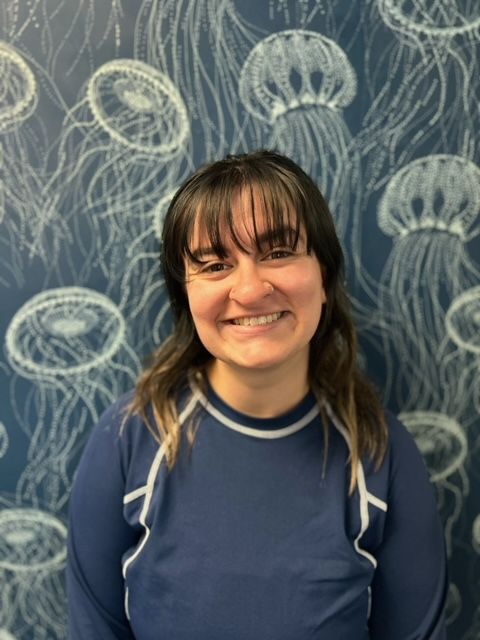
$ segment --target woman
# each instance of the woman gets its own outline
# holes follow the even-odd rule
[[[357,347],[343,282],[343,256],[326,203],[311,179],[292,161],[270,151],[228,158],[199,169],[175,194],[163,225],[162,266],[176,321],[174,332],[155,354],[135,389],[106,412],[92,434],[81,461],[71,501],[68,573],[70,639],[181,640],[440,639],[445,637],[442,613],[447,586],[443,536],[426,470],[411,437],[393,416],[385,415],[372,389],[356,365]]]

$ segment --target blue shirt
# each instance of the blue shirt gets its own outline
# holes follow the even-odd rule
[[[389,450],[379,471],[367,460],[360,465],[358,489],[349,497],[348,437],[337,417],[330,411],[328,455],[324,466],[324,434],[318,406],[311,394],[293,411],[274,419],[257,419],[236,412],[210,390],[207,397],[195,390],[182,399],[182,423],[194,415],[196,434],[192,447],[184,434],[179,457],[171,473],[167,468],[163,449],[138,417],[123,418],[131,395],[125,396],[106,412],[90,437],[79,467],[71,499],[67,574],[70,640],[333,640],[404,640],[445,638],[442,612],[447,588],[444,542],[433,493],[423,461],[410,435],[393,416],[389,416]]]

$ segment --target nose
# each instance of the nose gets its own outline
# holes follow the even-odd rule
[[[258,266],[250,264],[246,265],[237,265],[236,269],[235,278],[232,284],[229,294],[229,299],[237,302],[245,306],[254,304],[262,300],[266,297],[272,294],[274,289],[271,283],[264,279]]]

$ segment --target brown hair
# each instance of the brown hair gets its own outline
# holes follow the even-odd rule
[[[179,449],[180,435],[177,408],[178,394],[192,374],[202,381],[205,366],[212,357],[199,340],[190,312],[185,287],[185,258],[194,259],[190,251],[194,224],[199,215],[213,248],[221,257],[226,253],[221,239],[226,227],[237,244],[232,206],[235,196],[241,192],[250,193],[253,219],[255,215],[253,192],[259,198],[266,217],[266,227],[272,247],[280,232],[294,234],[282,244],[296,245],[301,227],[305,228],[308,252],[314,252],[322,267],[325,281],[326,301],[318,328],[311,341],[308,373],[310,385],[321,407],[325,399],[342,422],[348,434],[350,450],[351,476],[350,491],[356,487],[358,463],[363,456],[370,456],[379,466],[387,448],[387,430],[383,410],[374,389],[357,366],[357,337],[344,284],[344,258],[329,208],[313,180],[290,159],[272,151],[261,150],[253,153],[228,157],[200,168],[177,191],[166,214],[162,236],[161,263],[175,319],[174,332],[152,356],[150,364],[138,381],[131,411],[138,413],[158,440],[165,443],[168,465],[173,466]],[[153,406],[157,428],[148,420],[148,409]],[[326,440],[328,444],[328,421],[324,414],[323,418]],[[286,215],[290,224],[284,224]]]

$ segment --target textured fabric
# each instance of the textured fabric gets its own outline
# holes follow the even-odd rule
[[[327,462],[324,467],[324,436],[319,411],[313,396],[309,396],[294,410],[276,419],[256,419],[235,412],[210,390],[208,397],[188,392],[182,400],[182,421],[194,414],[197,433],[192,448],[184,437],[178,464],[168,473],[162,449],[139,419],[131,416],[121,428],[128,395],[106,412],[91,435],[79,467],[71,500],[68,559],[68,590],[70,639],[205,640],[291,640],[324,639],[439,640],[445,638],[442,612],[447,586],[443,537],[432,491],[422,459],[410,435],[396,419],[389,415],[390,447],[384,463],[377,472],[369,461],[359,467],[359,489],[349,498],[348,445],[341,425],[332,413]]]

